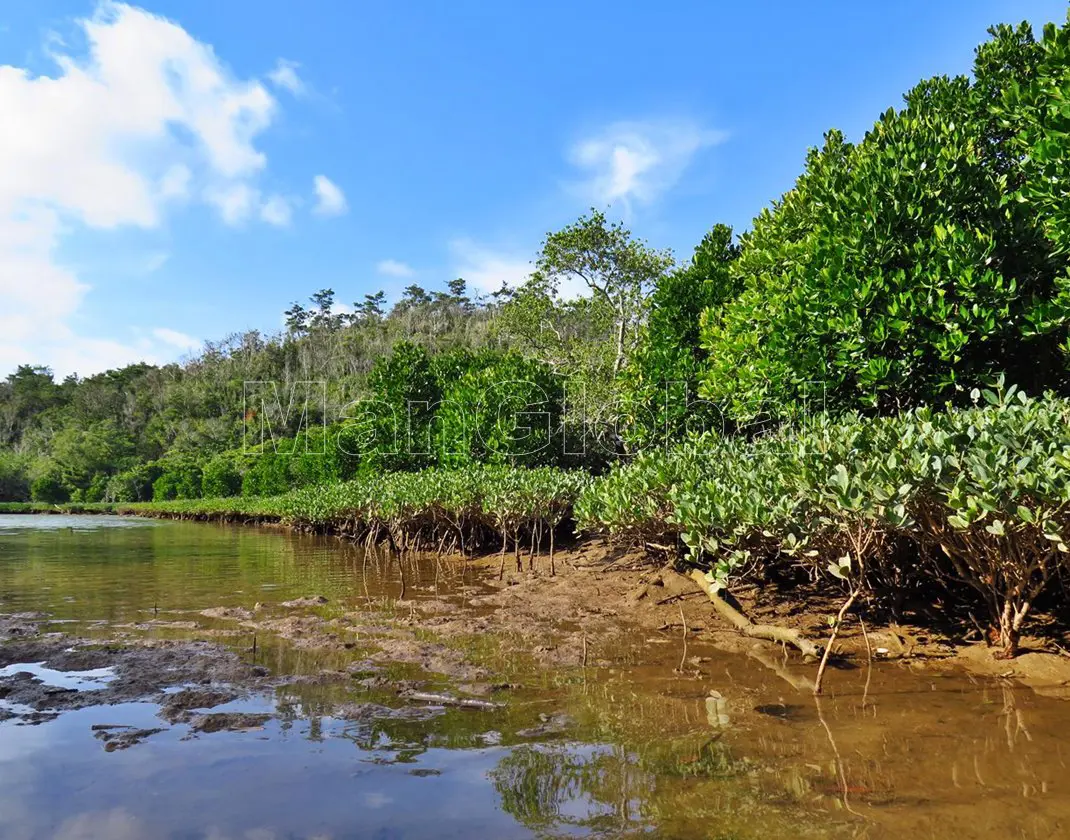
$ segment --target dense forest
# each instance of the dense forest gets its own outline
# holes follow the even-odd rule
[[[413,285],[389,309],[381,292],[340,310],[329,288],[291,306],[281,335],[248,332],[211,345],[182,365],[139,365],[57,383],[47,368],[24,365],[0,384],[0,499],[82,503],[289,495],[288,510],[318,517],[307,489],[343,482],[331,505],[369,508],[402,474],[434,470],[420,493],[441,492],[452,469],[499,477],[498,468],[531,468],[533,475],[607,475],[599,483],[568,483],[581,522],[641,539],[675,537],[689,557],[711,563],[716,586],[771,555],[803,558],[851,595],[905,588],[902,556],[977,591],[1011,652],[1035,596],[1065,571],[1062,525],[1070,499],[1067,392],[1070,387],[1070,27],[1049,26],[1039,40],[1026,25],[995,27],[977,51],[972,75],[922,80],[856,143],[834,129],[811,151],[793,188],[761,212],[742,236],[716,223],[684,264],[645,243],[597,209],[545,238],[527,282],[485,297],[470,296],[463,279],[431,291]],[[248,403],[248,382],[276,382],[281,407],[310,380],[326,384],[307,412],[273,409],[272,398]],[[489,518],[484,526],[519,543],[523,519]],[[532,536],[564,516],[556,499],[533,519]],[[422,519],[413,533],[449,537]]]

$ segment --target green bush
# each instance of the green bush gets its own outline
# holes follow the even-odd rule
[[[161,470],[159,477],[153,482],[153,500],[193,499],[201,497],[201,467],[192,460],[182,459],[174,459],[160,462],[159,466]]]
[[[109,479],[109,475],[98,473],[91,480],[89,485],[83,492],[80,501],[90,503],[97,503],[105,501]]]
[[[938,413],[924,408],[893,417],[870,419],[855,415],[833,420],[824,416],[752,441],[710,436],[666,454],[646,454],[591,485],[577,501],[576,518],[581,525],[632,539],[681,540],[691,561],[711,564],[711,581],[721,587],[758,565],[784,559],[810,568],[814,574],[873,595],[901,596],[907,587],[935,581],[962,595],[968,589],[984,603],[1007,656],[1016,653],[1020,633],[1038,597],[1051,582],[1070,571],[1066,538],[1070,533],[1070,402],[1052,397],[1036,400],[1003,386],[971,395],[986,404]]]
[[[9,449],[0,448],[0,501],[24,501],[30,497],[30,480],[29,476],[30,462],[30,457],[13,452]]]
[[[110,477],[105,488],[104,499],[108,502],[135,502],[148,501],[153,498],[153,484],[161,474],[162,468],[155,462],[148,462],[118,473]]]
[[[242,475],[234,457],[227,454],[221,454],[212,458],[203,466],[201,476],[201,497],[228,497],[240,495],[242,488]]]
[[[798,416],[817,409],[893,412],[924,404],[963,403],[972,386],[999,372],[1033,392],[1067,388],[1064,350],[1070,316],[1066,252],[1057,252],[1046,234],[1047,205],[1031,198],[1038,177],[1049,188],[1048,169],[1035,170],[1024,153],[1016,129],[1023,120],[1020,110],[995,118],[991,107],[1006,90],[1033,89],[1041,56],[1027,29],[1001,28],[978,50],[973,79],[937,77],[921,83],[906,95],[904,109],[887,111],[857,146],[833,130],[820,150],[812,150],[795,188],[756,218],[733,267],[743,289],[726,307],[706,310],[702,339],[710,359],[701,391],[738,421]],[[1046,102],[1063,109],[1057,89]],[[1053,185],[1061,198],[1066,192],[1064,179]],[[1020,200],[1005,200],[1018,184]],[[1067,75],[1064,50],[1059,73]]]
[[[435,442],[440,463],[454,466],[472,462],[530,467],[555,465],[561,462],[563,455],[562,423],[563,395],[561,383],[546,364],[510,353],[487,352],[481,355],[477,364],[457,379],[443,385],[443,398],[435,419]]]
[[[247,497],[274,496],[288,492],[291,488],[289,473],[290,456],[285,454],[263,453],[250,456],[251,461],[242,478],[241,495]]]
[[[34,480],[31,485],[31,499],[36,502],[55,504],[67,502],[70,498],[70,490],[63,482],[59,476],[53,473],[45,473]]]
[[[194,515],[221,515],[280,520],[311,529],[329,528],[369,541],[389,540],[397,548],[471,551],[492,545],[512,548],[519,553],[523,541],[534,551],[545,545],[553,552],[555,533],[570,516],[575,499],[590,478],[584,473],[545,468],[528,470],[489,466],[473,466],[460,470],[439,469],[378,474],[336,484],[312,486],[269,497],[154,501],[131,509]]]
[[[423,347],[404,341],[396,344],[390,356],[378,360],[369,375],[373,401],[363,405],[358,421],[364,431],[363,449],[357,453],[366,469],[391,470],[410,470],[425,467],[432,463],[432,423],[442,392],[427,352]]]
[[[700,342],[700,321],[705,310],[718,310],[739,293],[741,282],[731,269],[740,249],[732,241],[732,229],[724,225],[715,225],[696,249],[690,264],[659,279],[651,296],[647,321],[631,360],[621,373],[620,380],[624,418],[621,433],[631,452],[680,440],[690,432],[721,429],[721,415],[716,407],[698,398],[699,379],[706,366],[706,353]]]

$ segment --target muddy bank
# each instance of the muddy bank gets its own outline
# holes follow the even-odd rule
[[[180,719],[182,711],[219,705],[267,689],[273,684],[266,668],[244,662],[233,650],[205,642],[148,641],[135,645],[89,641],[51,634],[42,638],[21,639],[0,644],[0,700],[7,717],[27,723],[45,722],[65,711],[143,701],[161,704],[161,717],[172,723]],[[167,691],[178,686],[220,686],[213,690],[183,689],[174,694]],[[102,722],[100,732],[108,732],[108,724]]]
[[[366,660],[370,665],[408,664],[431,676],[475,686],[502,675],[489,672],[487,662],[528,661],[543,669],[608,666],[619,660],[640,633],[646,642],[679,645],[696,640],[762,662],[803,690],[812,685],[818,665],[778,645],[742,635],[715,611],[706,594],[688,577],[638,554],[593,541],[557,553],[556,575],[550,575],[547,557],[523,558],[523,570],[517,570],[511,556],[502,575],[498,556],[427,560],[443,566],[443,575],[456,577],[448,594],[414,591],[385,609],[352,609],[315,594],[275,604],[257,604],[255,609],[214,609],[203,612],[247,632],[273,634],[302,649],[338,651],[354,647],[354,638],[373,636],[376,649]],[[916,671],[964,671],[983,676],[1013,679],[1049,696],[1070,698],[1070,654],[1070,640],[1051,630],[1045,638],[1026,639],[1022,654],[1012,661],[994,659],[990,647],[972,640],[961,626],[932,620],[931,615],[907,612],[898,624],[864,624],[851,614],[833,646],[832,669],[844,669],[881,661]],[[828,638],[830,619],[841,605],[827,594],[804,588],[786,591],[775,586],[737,588],[738,607],[756,622],[788,628],[823,646]],[[677,671],[701,672],[703,664],[685,660]],[[796,670],[790,675],[777,664],[790,661]]]
[[[493,615],[469,619],[481,631],[500,626],[531,637],[550,629],[557,639],[551,646],[534,646],[533,655],[548,664],[595,663],[604,651],[613,649],[613,637],[634,624],[667,640],[700,639],[723,651],[751,656],[782,658],[782,645],[745,637],[715,611],[708,597],[693,580],[670,567],[653,564],[644,555],[591,541],[561,555],[553,578],[538,566],[523,572],[507,571],[502,581],[490,581],[499,591],[470,601],[473,605],[493,608]],[[1045,636],[1023,639],[1022,653],[1012,661],[994,659],[994,649],[975,639],[981,634],[936,615],[937,609],[927,605],[922,611],[907,610],[897,624],[865,623],[850,613],[833,646],[833,666],[851,668],[869,661],[894,662],[897,666],[917,670],[964,670],[976,675],[1014,679],[1046,695],[1070,699],[1070,641],[1065,622],[1044,621]],[[755,622],[793,630],[823,647],[827,642],[831,620],[842,604],[827,593],[801,586],[788,591],[772,585],[761,588],[753,585],[732,590],[739,609]],[[423,620],[441,633],[463,632],[464,618],[431,615]],[[786,655],[812,678],[817,664],[805,668],[797,650]],[[483,564],[497,572],[496,564],[489,559]]]
[[[106,752],[128,749],[176,726],[186,740],[221,732],[240,733],[260,732],[283,713],[272,698],[338,683],[347,698],[360,693],[395,699],[397,705],[341,699],[322,708],[334,719],[372,723],[385,720],[421,721],[448,708],[489,711],[505,707],[502,703],[470,697],[465,691],[492,693],[497,686],[473,684],[451,694],[426,691],[429,681],[381,674],[378,662],[360,659],[341,672],[326,667],[314,674],[273,676],[263,665],[246,662],[239,653],[218,643],[124,639],[104,642],[51,634],[0,642],[0,722],[33,726],[50,722],[69,711],[95,709],[100,718],[88,728]],[[451,674],[482,675],[483,671],[464,665],[454,652],[428,644],[422,655],[413,647],[412,661],[433,666],[440,661]],[[159,727],[137,726],[124,722],[123,704],[148,703],[156,704]],[[3,617],[9,627],[23,627],[24,618]],[[251,703],[257,711],[243,709]]]

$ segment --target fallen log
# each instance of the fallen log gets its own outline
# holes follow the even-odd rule
[[[717,593],[706,578],[704,573],[697,569],[691,571],[690,576],[706,594],[720,616],[730,623],[736,630],[746,637],[766,640],[791,645],[797,649],[806,657],[819,658],[821,654],[821,647],[795,630],[775,625],[760,625],[753,622],[746,616],[734,608]]]
[[[405,691],[399,695],[405,699],[413,701],[424,702],[436,705],[473,709],[488,711],[503,708],[505,704],[471,698],[459,698],[451,695],[414,691]]]

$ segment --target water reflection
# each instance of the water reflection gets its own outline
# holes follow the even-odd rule
[[[0,722],[0,838],[351,838],[510,837],[845,838],[954,837],[958,840],[1059,837],[1070,823],[1065,736],[1070,706],[999,681],[972,681],[889,664],[830,674],[827,696],[816,702],[808,691],[807,674],[764,645],[747,657],[728,657],[696,641],[688,649],[704,663],[693,676],[674,673],[680,654],[641,631],[600,652],[613,666],[555,673],[526,671],[520,662],[509,680],[527,686],[509,693],[503,710],[432,709],[360,686],[347,669],[369,654],[362,646],[325,652],[260,638],[255,649],[240,633],[220,637],[274,672],[311,676],[329,668],[343,679],[299,682],[221,708],[272,713],[272,719],[257,731],[197,733],[181,722],[128,749],[107,753],[91,728],[102,723],[149,730],[163,726],[155,703],[129,703],[70,711],[39,727]],[[401,596],[462,598],[462,587],[480,584],[440,564],[364,553],[344,542],[249,529],[178,523],[79,530],[34,527],[27,517],[0,537],[0,612],[49,612],[65,631],[183,638],[239,626],[200,614],[209,607],[251,610],[257,605],[322,593],[336,611],[390,606]],[[372,640],[370,626],[355,629]]]

